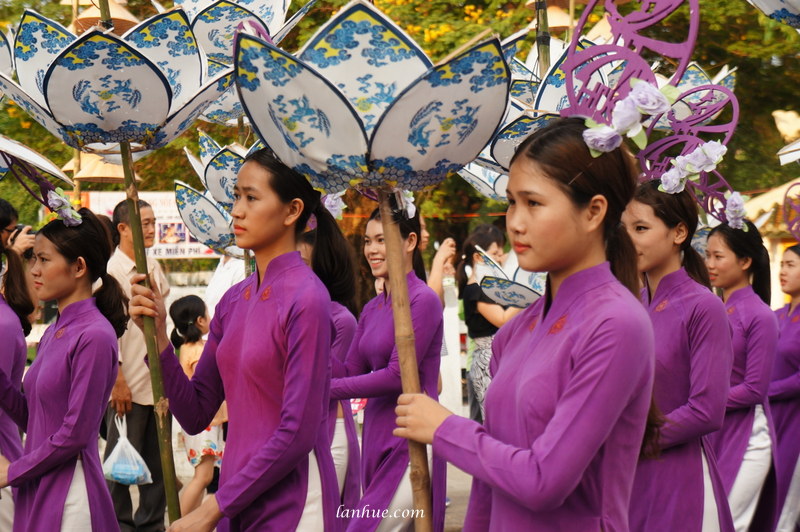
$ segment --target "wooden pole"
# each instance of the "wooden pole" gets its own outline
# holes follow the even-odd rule
[[[389,277],[389,287],[391,299],[395,333],[395,342],[397,346],[403,393],[420,393],[421,389],[417,364],[414,332],[411,317],[406,274],[403,265],[402,239],[398,225],[393,220],[389,199],[393,192],[389,187],[379,189],[380,208],[386,251],[386,259]],[[433,532],[431,484],[425,445],[409,440],[410,474],[415,512],[415,532]]]
[[[154,399],[154,406],[164,486],[166,494],[169,521],[172,522],[180,518],[180,509],[172,444],[172,438],[168,400],[164,394],[163,380],[155,330],[155,323],[153,317],[144,317],[143,322],[146,347]],[[120,144],[124,175],[126,196],[134,247],[134,253],[137,272],[148,274],[141,217],[140,213],[138,192],[135,181],[130,144],[127,140]],[[151,287],[149,274],[143,283],[147,288]]]
[[[538,55],[539,69],[539,78],[543,81],[550,67],[550,39],[549,26],[547,12],[547,4],[546,0],[536,0],[535,5],[537,25],[536,38],[536,43]]]

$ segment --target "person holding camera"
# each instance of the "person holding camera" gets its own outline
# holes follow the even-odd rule
[[[25,226],[17,223],[19,218],[18,212],[9,202],[4,199],[0,198],[0,219],[4,222],[0,230],[3,248],[13,249],[20,257],[33,248],[35,233],[31,231],[31,226]]]

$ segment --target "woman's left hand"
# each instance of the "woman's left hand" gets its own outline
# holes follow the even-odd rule
[[[392,431],[394,435],[426,444],[432,444],[436,429],[443,423],[445,419],[454,414],[433,399],[423,394],[401,394],[398,399],[398,405],[395,410],[397,417],[396,423],[398,427]]]
[[[168,527],[167,532],[212,532],[215,528],[218,522],[222,519],[223,515],[220,510],[215,496],[213,495],[207,497],[199,507],[173,523]]]
[[[8,478],[8,471],[10,463],[8,459],[4,456],[0,454],[0,489],[9,485]]]

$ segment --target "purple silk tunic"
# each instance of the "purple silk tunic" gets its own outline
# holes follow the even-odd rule
[[[27,360],[27,350],[25,338],[18,316],[8,304],[1,293],[0,295],[0,346],[0,372],[4,373],[13,387],[17,390],[21,389],[22,378]],[[0,453],[10,461],[14,461],[22,455],[22,444],[19,429],[14,421],[4,412],[0,412]]]
[[[356,508],[361,495],[360,468],[360,451],[357,430],[349,399],[336,400],[332,398],[330,402],[329,421],[329,437],[332,441],[336,424],[338,406],[341,406],[348,445],[348,460],[345,481],[340,503],[345,508]],[[333,323],[334,336],[331,348],[331,368],[332,378],[341,378],[347,376],[345,360],[357,328],[357,321],[348,309],[337,302],[331,301],[331,316]]]
[[[726,496],[719,477],[713,451],[706,436],[722,426],[728,394],[733,357],[730,328],[723,303],[710,290],[692,280],[682,268],[662,278],[650,302],[647,289],[643,289],[643,299],[652,321],[656,348],[656,365],[653,397],[667,421],[661,430],[660,458],[639,460],[630,507],[630,530],[645,532],[701,532],[704,503],[704,480],[701,449],[705,450],[716,499],[722,532],[734,531]]]
[[[730,295],[725,305],[732,331],[732,343],[734,355],[725,418],[721,429],[709,435],[709,439],[714,449],[720,476],[726,495],[730,493],[743,461],[753,428],[755,405],[763,405],[769,426],[774,448],[776,440],[767,396],[778,337],[778,323],[773,312],[748,285]],[[774,475],[770,475],[763,492],[771,494],[767,499],[774,501]],[[766,518],[770,523],[774,512],[768,516],[758,513],[759,520]]]
[[[788,492],[800,453],[800,306],[796,307],[790,315],[789,304],[776,312],[779,325],[779,336],[769,392],[770,405],[777,437],[776,460],[777,468],[777,503],[778,513],[782,509]]]
[[[325,531],[339,530],[335,517],[339,490],[331,456],[328,429],[331,334],[330,302],[326,288],[302,260],[298,252],[290,252],[275,258],[270,262],[259,285],[257,272],[228,290],[217,306],[207,342],[192,379],[187,379],[170,346],[160,356],[171,410],[183,428],[190,433],[198,433],[207,427],[225,398],[228,407],[229,429],[216,499],[225,517],[217,529],[234,531],[283,532],[296,529],[304,509],[308,483],[309,454],[313,449],[319,466],[323,495]]]
[[[14,532],[51,532],[60,528],[66,499],[78,457],[82,460],[93,531],[113,531],[119,529],[102,469],[98,447],[98,432],[118,370],[117,339],[112,326],[97,309],[94,297],[68,305],[55,323],[46,330],[40,342],[37,356],[26,375],[23,384],[24,394],[0,372],[0,405],[27,435],[24,451],[20,458],[11,462],[8,472],[9,484],[16,488]]]
[[[362,482],[364,493],[357,507],[369,510],[358,514],[362,517],[350,520],[348,529],[357,532],[372,532],[380,525],[381,518],[377,511],[387,508],[409,464],[407,440],[394,436],[392,432],[396,425],[395,409],[398,397],[402,391],[398,355],[394,339],[394,328],[391,296],[382,293],[364,305],[354,339],[346,359],[347,377],[332,380],[331,396],[338,399],[361,397],[369,399],[365,408],[362,441]],[[421,386],[424,393],[436,400],[443,329],[442,305],[438,296],[411,271],[407,277],[410,306]],[[446,465],[443,461],[434,459],[432,475],[433,517],[434,531],[442,531],[444,524]]]
[[[544,296],[501,328],[493,340],[492,378],[485,400],[485,426],[453,414],[435,432],[433,452],[474,477],[464,532],[528,530],[542,532],[628,531],[628,508],[634,472],[641,447],[652,390],[654,354],[652,327],[638,300],[612,276],[608,262],[578,272],[565,279],[549,308]]]

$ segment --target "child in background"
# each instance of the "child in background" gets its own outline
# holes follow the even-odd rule
[[[180,497],[181,514],[185,515],[200,506],[204,491],[213,479],[215,465],[221,461],[224,448],[224,443],[221,425],[226,419],[224,403],[210,425],[197,435],[191,435],[184,431],[184,441],[188,459],[195,471],[192,479],[184,488]],[[170,307],[169,314],[175,326],[170,339],[174,347],[179,350],[179,362],[189,380],[194,375],[195,367],[200,359],[205,343],[203,336],[207,334],[209,329],[209,320],[206,305],[199,296],[189,295],[176,300]]]

